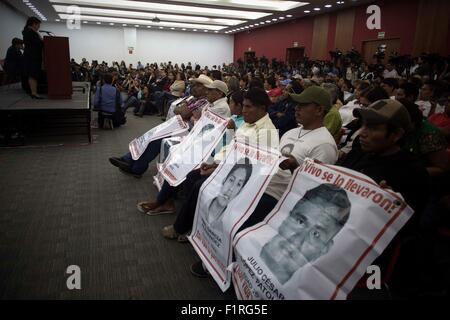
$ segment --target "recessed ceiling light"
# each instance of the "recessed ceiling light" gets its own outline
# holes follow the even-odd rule
[[[308,10],[305,10],[304,13],[310,13],[312,11]]]
[[[293,16],[289,14],[285,16],[288,18],[291,18]]]
[[[328,4],[324,6],[326,7],[324,8],[331,8],[333,6],[329,4]]]
[[[322,9],[315,7],[317,8],[314,8],[315,11],[320,11]]]
[[[114,23],[110,23],[109,25],[114,26]]]
[[[222,24],[232,26],[240,24],[246,22],[245,20],[229,19],[217,18],[211,18],[204,16],[183,15],[169,14],[157,14],[158,18],[165,21],[184,22],[201,23]],[[97,15],[111,17],[137,19],[149,19],[149,16],[153,15],[153,13],[142,11],[130,11],[113,9],[103,8],[79,7],[81,15]],[[68,12],[69,6],[65,5],[53,5],[53,7],[57,13],[63,14]]]
[[[121,18],[101,16],[85,16],[81,15],[80,18],[81,20],[94,21],[92,22],[99,21],[106,23],[115,22],[113,23],[121,24],[125,23],[131,25],[136,25],[145,26],[149,25],[158,26],[163,26],[168,28],[172,27],[179,28],[190,28],[194,27],[200,29],[206,29],[211,31],[218,30],[222,30],[227,27],[222,25],[202,24],[197,24],[176,22],[172,22],[162,21],[156,24],[150,20],[133,19],[125,18]],[[73,19],[71,15],[67,14],[59,14],[61,19]]]
[[[96,24],[100,25],[102,23],[100,22],[96,22]]]
[[[115,9],[140,11],[141,12],[146,11],[164,13],[168,13],[192,15],[216,16],[221,18],[248,19],[259,19],[269,15],[271,10],[266,10],[266,12],[245,10],[235,10],[218,8],[200,7],[185,5],[177,5],[170,3],[161,3],[138,1],[116,0],[78,0],[69,2],[72,4],[81,4],[91,6],[101,7],[107,9]],[[61,3],[61,0],[50,0],[51,3]],[[189,2],[190,0],[185,1]]]
[[[286,19],[283,17],[279,17],[280,20]]]

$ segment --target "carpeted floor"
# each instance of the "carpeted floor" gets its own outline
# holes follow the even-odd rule
[[[174,215],[150,217],[138,212],[136,208],[136,202],[155,196],[156,190],[152,184],[153,168],[139,180],[122,174],[107,161],[109,157],[124,154],[130,141],[160,122],[160,118],[152,117],[136,118],[129,112],[126,126],[110,131],[94,129],[94,144],[86,145],[86,137],[65,137],[56,142],[53,138],[42,138],[25,148],[0,148],[0,299],[234,299],[233,292],[223,294],[212,279],[198,279],[190,274],[189,265],[197,259],[190,244],[182,244],[164,239],[160,233],[162,227],[173,222]],[[78,265],[81,270],[81,290],[68,290],[66,286],[66,268],[71,265]]]

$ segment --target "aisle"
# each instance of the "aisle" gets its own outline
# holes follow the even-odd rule
[[[223,295],[211,279],[196,279],[189,272],[189,265],[196,260],[190,245],[165,240],[159,233],[162,227],[173,222],[175,215],[152,217],[147,216],[135,210],[137,202],[154,196],[156,191],[152,184],[152,175],[148,172],[139,180],[122,174],[108,163],[108,157],[123,154],[130,140],[160,122],[160,118],[152,117],[136,118],[129,112],[127,125],[113,131],[100,131],[94,128],[95,142],[91,145],[75,141],[40,143],[33,147],[13,149],[0,149],[0,299],[226,299],[233,295]],[[70,265],[78,265],[81,269],[81,290],[68,290],[66,286],[66,268]]]

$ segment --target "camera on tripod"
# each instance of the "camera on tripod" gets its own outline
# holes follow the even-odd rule
[[[377,50],[373,57],[377,59],[377,63],[381,63],[381,61],[385,59],[386,55],[386,51],[387,47],[384,43],[383,45],[380,45]]]

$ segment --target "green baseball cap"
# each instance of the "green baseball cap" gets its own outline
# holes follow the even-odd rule
[[[405,132],[409,132],[412,128],[412,124],[410,116],[406,108],[399,102],[395,100],[390,99],[380,100],[372,104],[368,108],[358,109],[353,110],[354,117],[361,118],[368,123],[373,124],[390,124],[397,127],[403,128]]]
[[[301,105],[304,105],[314,103],[321,106],[325,107],[328,112],[332,107],[331,95],[324,89],[318,86],[311,86],[306,89],[300,94],[290,94],[290,98],[295,102]]]

